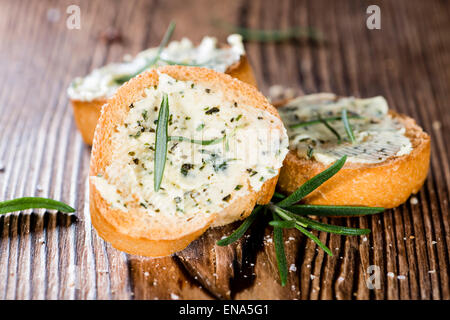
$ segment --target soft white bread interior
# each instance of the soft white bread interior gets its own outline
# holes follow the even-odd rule
[[[413,119],[390,110],[387,115],[404,127],[404,134],[409,140],[411,144],[411,151],[405,154],[389,156],[381,162],[375,163],[360,163],[348,161],[343,168],[332,178],[304,199],[304,203],[322,205],[340,205],[369,206],[389,208],[396,207],[405,202],[412,193],[417,193],[423,184],[428,172],[430,157],[430,137],[416,123]],[[278,188],[281,192],[289,194],[311,178],[326,169],[330,164],[321,162],[312,157],[299,156],[297,151],[292,147],[285,160],[279,177]],[[319,99],[324,99],[331,103],[339,98],[329,94],[311,95],[311,99],[317,104]],[[277,105],[280,109],[286,106],[288,102]]]
[[[166,66],[142,74],[122,86],[104,106],[95,132],[90,164],[90,207],[92,223],[100,236],[118,249],[133,254],[148,256],[165,256],[181,250],[211,226],[220,226],[247,217],[255,205],[268,203],[272,197],[278,177],[279,169],[288,150],[287,134],[276,110],[255,87],[224,74],[204,68],[175,66]],[[248,143],[251,153],[258,153],[258,141],[268,134],[270,141],[278,144],[271,154],[263,150],[262,163],[249,168],[244,157],[230,159],[226,166],[217,162],[210,164],[202,158],[202,162],[207,163],[205,170],[198,166],[182,164],[181,171],[175,169],[188,148],[210,154],[215,151],[214,146],[205,146],[187,142],[170,143],[168,156],[160,192],[153,191],[152,173],[154,152],[149,149],[154,141],[153,124],[158,115],[157,108],[161,100],[161,94],[171,81],[196,91],[191,95],[200,102],[207,98],[200,96],[206,91],[224,103],[215,107],[198,106],[193,102],[184,104],[182,99],[189,99],[189,92],[180,93],[176,90],[169,92],[169,105],[175,123],[169,128],[169,135],[181,132],[187,137],[197,125],[188,122],[211,118],[203,127],[213,130],[218,128],[231,113],[239,116],[229,118],[224,136],[229,140],[223,144],[232,149],[240,143]],[[126,139],[133,124],[125,123],[137,113],[144,113],[148,125],[137,138]],[[178,213],[178,204],[173,203],[169,195],[181,195],[173,198],[182,204],[190,202],[192,197],[198,196],[198,207],[187,205]],[[203,181],[207,183],[211,177],[211,185],[194,195],[189,186]],[[258,126],[258,138],[248,141],[239,141],[249,134],[252,125]],[[151,108],[144,109],[146,101],[152,101]],[[140,150],[140,158],[129,150]],[[160,82],[163,76],[167,81],[164,85]],[[150,156],[148,163],[141,160]],[[202,203],[203,197],[211,197]],[[238,123],[243,125],[228,128]],[[177,210],[168,210],[176,206]]]

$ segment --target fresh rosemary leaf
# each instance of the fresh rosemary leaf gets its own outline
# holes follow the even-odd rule
[[[296,228],[297,229],[312,240],[329,255],[332,256],[333,256],[332,252],[331,251],[326,245],[321,242],[319,238],[299,225],[297,223]]]
[[[353,131],[348,120],[347,110],[343,108],[342,113],[342,118],[346,132],[349,138],[352,143],[355,143],[356,141]]]
[[[227,29],[231,33],[237,33],[242,36],[244,41],[271,42],[281,42],[291,40],[295,40],[310,39],[317,42],[321,42],[324,41],[324,37],[322,33],[315,28],[311,27],[302,27],[298,26],[289,28],[284,30],[265,30],[253,29],[237,26],[232,25],[222,21],[217,21],[213,22],[220,27]]]
[[[317,230],[336,234],[352,236],[358,235],[362,235],[370,233],[370,229],[361,229],[345,227],[326,224],[310,219],[300,216],[294,214],[286,209],[283,209],[272,205],[273,210],[283,219],[290,223],[294,221],[301,226]]]
[[[323,124],[336,136],[338,140],[338,144],[342,143],[341,142],[341,137],[339,133],[328,123],[328,121],[322,118],[319,118],[319,121]]]
[[[321,205],[295,205],[285,208],[290,212],[301,215],[324,216],[360,216],[376,214],[384,211],[386,209],[379,207],[361,207],[343,206]]]
[[[157,63],[157,62],[160,58],[161,53],[162,51],[166,46],[172,35],[176,25],[174,21],[171,21],[171,22],[158,48],[156,56],[148,61],[145,65],[136,72],[132,74],[126,75],[123,76],[115,79],[115,83],[122,84],[133,78],[143,72],[150,67]]]
[[[311,120],[302,122],[295,124],[289,126],[289,128],[294,129],[300,127],[308,126],[322,123],[322,121],[318,119],[316,120]],[[329,122],[331,121],[335,121],[342,120],[342,117],[338,116],[334,117],[330,117],[322,118],[322,120]],[[362,117],[358,115],[347,115],[347,118],[350,119],[362,119]]]
[[[158,48],[158,49],[157,55],[158,59],[163,50],[167,45],[172,36],[173,33],[176,26],[176,23],[173,21],[171,21],[167,30]]]
[[[296,216],[296,220],[301,223],[312,229],[342,235],[353,236],[360,235],[364,235],[370,233],[370,229],[361,229],[338,226],[322,223],[317,221],[300,216]]]
[[[287,221],[273,220],[275,221],[270,221],[269,224],[274,227],[283,228],[295,228],[296,222],[292,220]]]
[[[155,148],[154,171],[154,190],[157,191],[160,189],[161,182],[163,177],[167,155],[168,133],[168,126],[169,110],[168,95],[165,93],[162,100],[157,121],[156,135]]]
[[[308,225],[298,220],[296,216],[293,214],[284,209],[278,207],[278,206],[272,204],[268,206],[270,208],[272,212],[274,212],[282,219],[289,222],[295,222],[295,228],[297,229],[310,238],[325,251],[330,255],[332,256],[332,254],[329,248],[324,245],[316,236],[305,229]]]
[[[273,237],[276,256],[279,273],[280,275],[281,285],[284,286],[286,285],[288,271],[285,251],[284,248],[283,229],[274,225]],[[273,214],[273,219],[277,222],[281,222],[280,219],[274,211]]]
[[[223,137],[210,140],[199,140],[191,139],[180,136],[170,136],[168,137],[168,141],[176,141],[181,142],[183,141],[192,143],[196,144],[205,145],[211,145],[216,144],[222,142],[225,138],[225,134]]]
[[[344,165],[348,156],[345,155],[328,168],[312,178],[306,182],[285,199],[277,203],[276,205],[282,207],[287,207],[292,205],[298,202],[317,188],[337,173]]]
[[[253,211],[235,231],[229,236],[216,242],[217,245],[222,246],[226,246],[236,241],[243,236],[248,229],[256,219],[260,211],[263,207],[264,206],[257,206]]]
[[[37,197],[25,197],[1,202],[0,203],[0,214],[3,214],[11,212],[20,211],[28,209],[48,209],[57,210],[61,212],[70,213],[75,212],[75,209],[66,204],[59,201],[54,200],[45,198]]]

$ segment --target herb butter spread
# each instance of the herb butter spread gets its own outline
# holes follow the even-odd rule
[[[132,103],[123,124],[118,126],[112,137],[112,154],[111,163],[100,176],[90,177],[101,195],[112,207],[126,211],[137,204],[139,208],[151,215],[156,215],[160,212],[176,215],[192,215],[218,212],[240,197],[245,197],[250,191],[259,191],[265,181],[277,175],[288,150],[288,137],[280,119],[266,111],[237,103],[226,98],[224,93],[196,82],[176,80],[165,74],[160,74],[158,86],[147,88],[141,100]],[[155,133],[159,109],[164,94],[167,94],[169,103],[167,159],[160,189],[156,193],[154,185]]]
[[[290,141],[290,150],[296,150],[299,157],[304,158],[312,158],[324,164],[330,164],[345,155],[349,156],[347,162],[360,163],[380,163],[391,157],[405,155],[411,152],[412,146],[410,141],[405,135],[405,128],[400,122],[388,114],[388,105],[385,99],[381,96],[365,99],[358,99],[353,97],[339,98],[332,94],[323,93],[304,96],[293,100],[278,110],[283,121],[287,128]],[[355,138],[353,144],[348,136],[342,117],[342,112],[346,108],[349,123]],[[324,124],[324,119],[331,128]]]
[[[157,55],[158,48],[151,48],[141,52],[133,59],[127,57],[123,63],[113,63],[92,71],[89,75],[83,78],[79,77],[73,81],[68,89],[68,94],[70,98],[74,100],[87,101],[111,97],[122,83],[117,80],[124,76],[132,75],[144,69],[148,69],[169,64],[184,64],[204,67],[212,69],[219,72],[225,72],[228,67],[239,61],[241,57],[245,52],[241,36],[236,34],[232,34],[227,39],[229,46],[222,48],[218,47],[217,39],[212,37],[204,37],[200,44],[196,47],[189,39],[184,38],[180,41],[173,41],[162,51],[159,59],[152,65],[148,65]]]

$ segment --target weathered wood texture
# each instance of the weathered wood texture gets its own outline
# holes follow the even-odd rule
[[[450,299],[449,278],[450,232],[449,206],[450,178],[449,156],[450,150],[450,4],[446,1],[302,1],[286,0],[264,1],[183,1],[28,1],[0,0],[0,200],[24,196],[43,196],[62,200],[77,208],[76,216],[41,212],[10,214],[0,217],[0,299],[210,299],[216,297],[228,298],[309,299]],[[105,63],[120,60],[125,53],[134,54],[147,47],[157,45],[170,19],[177,21],[176,39],[186,35],[196,41],[206,34],[216,35],[223,40],[227,32],[212,26],[212,18],[250,27],[271,29],[298,25],[318,27],[325,35],[328,43],[319,46],[307,41],[272,44],[248,43],[247,49],[261,89],[266,95],[271,84],[280,84],[294,88],[301,93],[331,91],[341,95],[371,96],[384,95],[394,109],[414,117],[432,137],[431,169],[424,187],[415,198],[398,208],[370,218],[337,219],[340,224],[372,228],[370,236],[349,238],[324,234],[318,235],[333,249],[334,257],[328,257],[310,241],[294,232],[285,232],[290,269],[288,286],[279,287],[270,229],[253,228],[248,237],[233,247],[220,249],[213,242],[224,233],[220,230],[213,230],[177,256],[161,259],[151,259],[125,255],[101,240],[91,226],[87,206],[86,178],[88,171],[90,149],[83,144],[74,124],[65,91],[71,79]],[[367,6],[374,3],[381,6],[382,30],[367,30],[365,23]],[[74,3],[81,6],[81,30],[66,29],[66,7]],[[377,265],[381,271],[381,287],[370,291],[366,285],[367,267]],[[104,35],[112,28],[121,32],[122,41],[108,41]]]

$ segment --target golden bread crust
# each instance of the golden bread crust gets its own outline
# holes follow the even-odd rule
[[[247,217],[251,212],[256,203],[266,204],[273,195],[278,176],[265,182],[262,188],[257,193],[249,188],[249,194],[237,198],[227,207],[220,212],[221,219],[217,219],[218,213],[207,215],[201,214],[195,215],[191,220],[184,224],[163,228],[160,221],[156,221],[145,211],[139,209],[139,205],[129,207],[127,212],[112,208],[102,197],[92,181],[90,181],[90,206],[92,223],[102,238],[111,243],[115,247],[125,252],[147,256],[162,256],[171,254],[186,247],[189,243],[199,236],[210,226],[220,226]],[[113,151],[112,138],[116,126],[122,124],[128,112],[128,105],[142,98],[144,89],[158,84],[158,72],[164,73],[178,80],[193,80],[199,83],[207,84],[210,88],[222,91],[225,97],[237,101],[238,105],[247,105],[264,110],[279,118],[277,111],[255,87],[224,74],[205,68],[177,66],[167,66],[151,70],[134,78],[118,89],[115,95],[104,105],[95,131],[91,157],[90,176],[104,174],[105,169],[110,163]],[[277,128],[284,130],[281,120]]]
[[[412,118],[390,111],[391,115],[399,120],[406,128],[406,135],[411,141],[413,149],[410,154],[398,157],[393,157],[381,163],[371,164],[347,163],[341,171],[305,198],[303,202],[309,204],[330,205],[372,206],[376,207],[393,208],[405,202],[410,195],[419,191],[425,180],[428,172],[430,157],[430,137],[416,123]],[[290,194],[302,184],[328,167],[321,163],[311,159],[298,158],[295,151],[291,150],[285,158],[278,182],[278,188],[282,193]]]

